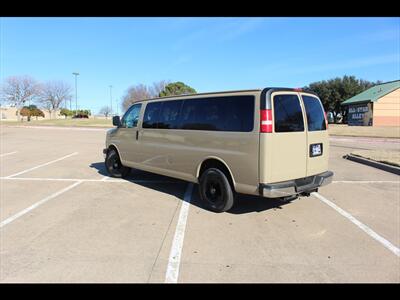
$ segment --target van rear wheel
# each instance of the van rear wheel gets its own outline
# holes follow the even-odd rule
[[[105,161],[106,170],[111,177],[120,178],[124,178],[128,176],[131,170],[129,167],[127,167],[123,166],[120,160],[120,158],[116,150],[114,149],[110,149],[107,153]]]
[[[230,210],[233,206],[235,201],[234,193],[228,179],[224,173],[218,169],[214,168],[210,168],[205,171],[201,176],[199,182],[199,191],[201,200],[206,204],[209,209],[215,212],[224,212]]]

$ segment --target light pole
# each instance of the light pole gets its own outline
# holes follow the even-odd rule
[[[110,113],[112,117],[112,110],[113,112],[112,107],[112,85],[108,86],[110,87],[110,105],[111,103],[110,109]]]
[[[75,117],[77,114],[78,107],[77,102],[77,76],[80,74],[76,72],[75,72],[71,74],[75,75],[75,90],[76,106]]]

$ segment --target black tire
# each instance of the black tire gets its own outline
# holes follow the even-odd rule
[[[114,149],[110,149],[107,153],[105,160],[105,166],[108,173],[111,177],[120,178],[126,178],[129,174],[131,170],[131,168],[123,166],[120,160],[120,158],[118,152]]]
[[[199,182],[199,191],[201,200],[206,204],[209,209],[215,212],[224,212],[230,210],[233,206],[235,202],[235,197],[234,192],[226,176],[223,172],[218,169],[214,168],[210,168],[205,171],[201,176]]]

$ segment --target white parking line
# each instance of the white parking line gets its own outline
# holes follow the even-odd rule
[[[16,177],[0,177],[0,179],[4,180],[8,180],[37,181],[70,181],[75,182],[79,181],[84,182],[96,182],[117,183],[169,183],[167,184],[176,183],[183,183],[180,181],[173,181],[151,180],[140,180],[118,179],[111,179],[107,180],[104,178],[110,178],[108,177],[104,177],[101,179],[95,179],[63,178],[36,178]]]
[[[335,204],[324,197],[321,194],[314,192],[311,194],[320,200],[334,209],[349,220],[356,225],[370,236],[379,242],[385,247],[391,251],[396,255],[399,257],[400,255],[400,249],[395,246],[387,240],[375,232],[370,228],[366,225],[362,223],[350,214],[339,207]]]
[[[51,195],[39,201],[27,208],[8,218],[0,223],[0,228],[8,224],[32,210],[36,208],[46,202],[68,191],[82,183],[81,181],[78,181],[59,191],[54,193]]]
[[[17,153],[17,151],[13,151],[15,152],[3,153],[5,154],[0,154],[0,157],[2,157],[10,155]]]
[[[39,165],[23,171],[7,176],[9,178],[17,176],[25,173],[39,168],[45,166],[59,161],[72,156],[78,154],[78,152],[75,152],[57,159],[43,164]]]
[[[180,262],[182,251],[184,236],[186,225],[187,218],[189,210],[191,198],[193,187],[193,183],[189,183],[185,192],[184,199],[181,206],[179,217],[174,237],[172,246],[170,252],[169,260],[166,273],[165,283],[177,283],[179,274]]]

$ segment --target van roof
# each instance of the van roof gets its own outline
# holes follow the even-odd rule
[[[259,92],[263,90],[261,89],[249,89],[247,90],[234,90],[228,91],[210,92],[199,93],[189,94],[177,95],[162,97],[146,99],[138,101],[137,102],[147,101],[154,100],[165,99],[174,98],[185,97],[203,95],[224,94],[231,93],[250,92]]]
[[[233,90],[214,92],[209,92],[190,94],[177,95],[162,97],[146,99],[138,101],[136,102],[141,102],[145,101],[156,100],[166,99],[175,98],[187,97],[196,96],[208,95],[223,94],[237,93],[250,92],[261,92],[267,90],[274,90],[295,91],[299,91],[299,89],[292,88],[276,87],[269,87],[265,88],[241,90]],[[301,89],[301,92],[315,94],[312,92],[308,91]]]

